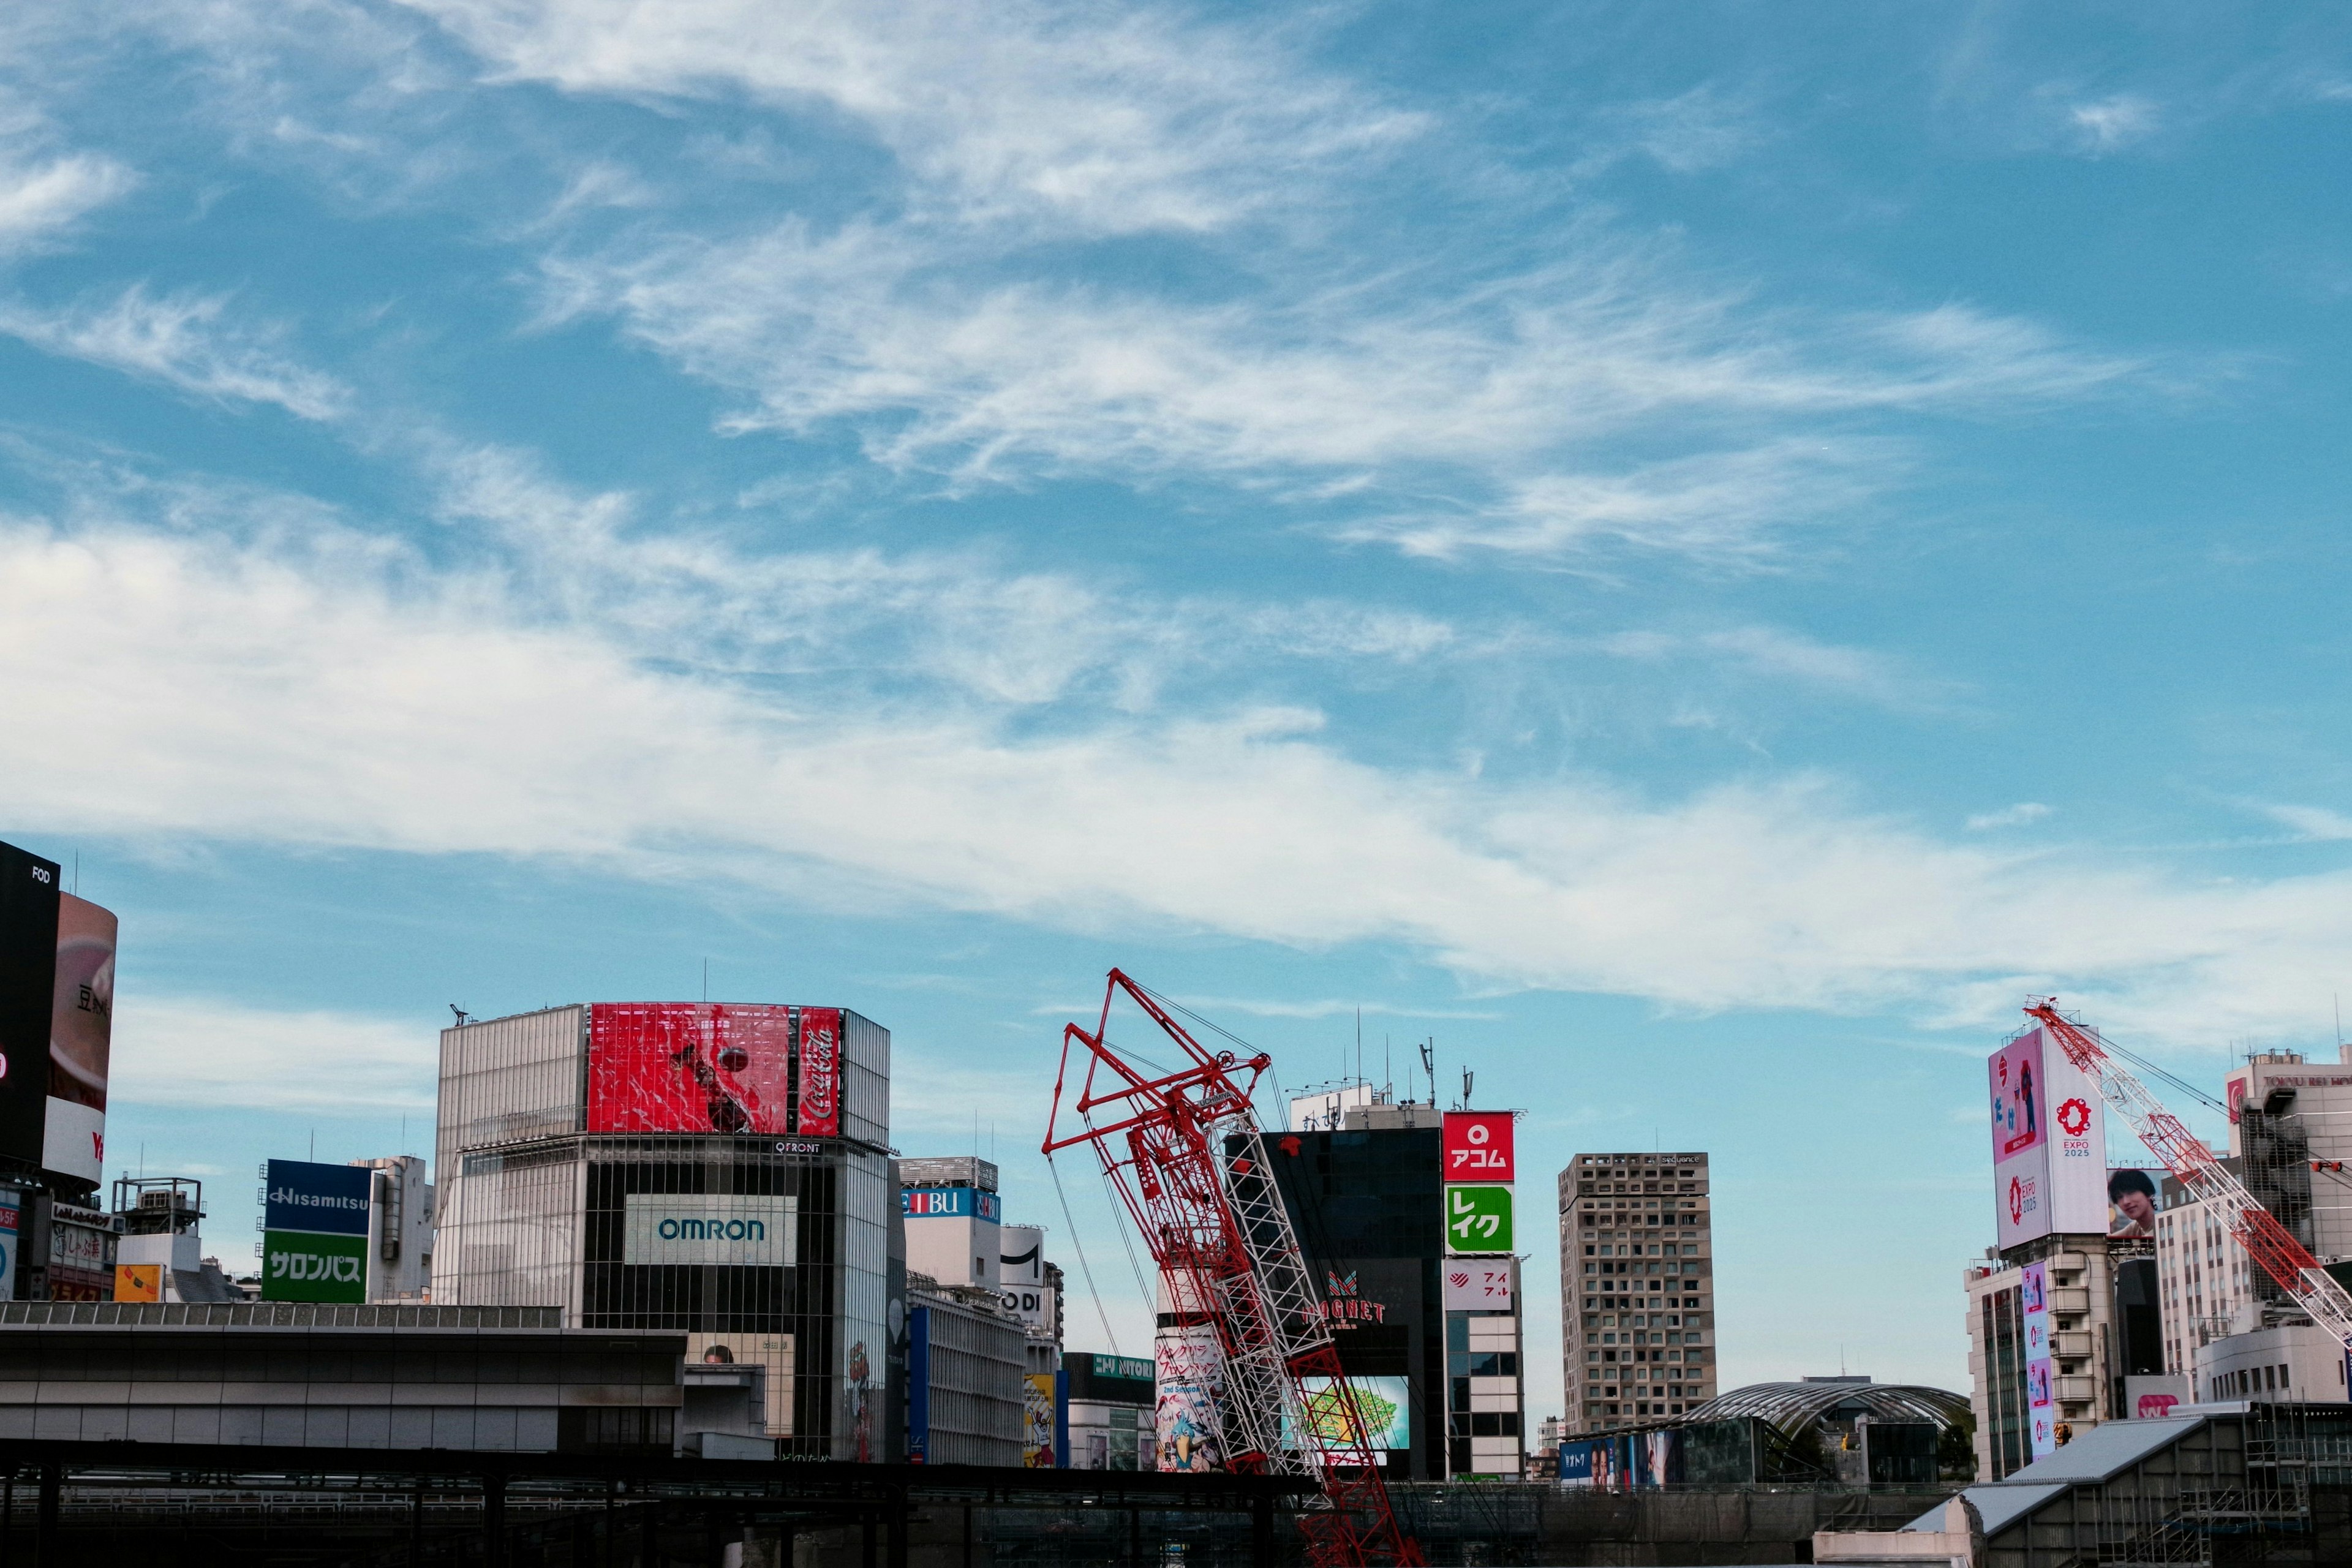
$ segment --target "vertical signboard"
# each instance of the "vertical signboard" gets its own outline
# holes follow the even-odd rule
[[[1032,1468],[1055,1468],[1055,1382],[1058,1374],[1052,1373],[1025,1373],[1024,1386],[1024,1466]]]
[[[806,1136],[835,1137],[840,1134],[841,1083],[841,1009],[827,1007],[799,1008],[795,1076],[796,1101],[795,1132]]]
[[[1516,1168],[1514,1115],[1507,1111],[1448,1111],[1443,1119],[1442,1165],[1444,1223],[1448,1254],[1507,1254],[1513,1250],[1512,1199]]]
[[[1224,1458],[1217,1413],[1223,1397],[1223,1356],[1214,1327],[1181,1327],[1160,1330],[1155,1342],[1155,1409],[1156,1469],[1172,1472],[1204,1472],[1223,1469]]]
[[[47,1170],[95,1184],[102,1175],[104,1123],[110,1058],[118,925],[114,913],[70,894],[63,894],[58,904],[42,1164]]]
[[[1988,1059],[1988,1083],[1999,1244],[2004,1250],[2051,1233],[2105,1235],[2109,1218],[2104,1123],[2096,1085],[2072,1064],[2038,1026],[2005,1044]]]
[[[22,1216],[19,1193],[12,1189],[0,1189],[0,1300],[13,1300],[19,1249],[19,1228]]]
[[[367,1167],[271,1160],[266,1169],[262,1299],[267,1300],[361,1304],[367,1300],[367,1245],[373,1171]]]
[[[2022,1318],[2025,1338],[2025,1362],[2031,1448],[2036,1458],[2055,1452],[2055,1414],[2045,1264],[2037,1263],[2027,1266],[2022,1272]]]
[[[930,1381],[929,1309],[918,1306],[908,1313],[908,1402],[906,1440],[908,1462],[914,1464],[928,1463]]]
[[[10,845],[0,844],[0,1159],[35,1167],[41,1163],[46,1126],[60,893],[58,866]]]

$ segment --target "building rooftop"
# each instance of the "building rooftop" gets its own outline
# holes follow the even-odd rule
[[[1682,1424],[1753,1416],[1791,1435],[1832,1413],[1866,1415],[1878,1421],[1927,1421],[1946,1427],[1966,1420],[1970,1405],[1964,1395],[1925,1385],[1879,1384],[1842,1381],[1811,1380],[1753,1384],[1727,1392],[1677,1418]]]

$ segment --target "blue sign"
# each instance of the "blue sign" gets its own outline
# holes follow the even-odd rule
[[[362,1236],[368,1234],[373,1170],[367,1167],[271,1159],[267,1164],[264,1230]]]
[[[958,1217],[976,1218],[988,1223],[1001,1223],[1002,1195],[969,1186],[937,1188],[902,1188],[902,1215],[908,1218]]]
[[[919,1464],[928,1462],[930,1393],[929,1309],[918,1307],[908,1313],[907,1452],[908,1463]]]

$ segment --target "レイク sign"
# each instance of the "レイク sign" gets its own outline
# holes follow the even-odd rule
[[[1444,1118],[1444,1180],[1448,1183],[1508,1184],[1515,1179],[1514,1118],[1509,1111],[1448,1111]]]
[[[1446,1246],[1449,1253],[1474,1254],[1503,1254],[1514,1250],[1512,1188],[1499,1185],[1452,1185],[1444,1188]]]

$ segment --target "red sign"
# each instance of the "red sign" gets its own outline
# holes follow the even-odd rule
[[[1448,1111],[1444,1118],[1444,1180],[1448,1183],[1508,1184],[1515,1180],[1514,1116],[1508,1111]]]
[[[644,1003],[592,1005],[586,1128],[594,1132],[664,1131],[742,1133],[787,1133],[788,1089],[792,1079],[789,1009],[784,1006]]]
[[[838,1137],[840,1129],[841,1059],[841,1009],[809,1006],[799,1010],[798,1053],[798,1107],[796,1132],[808,1136]]]

